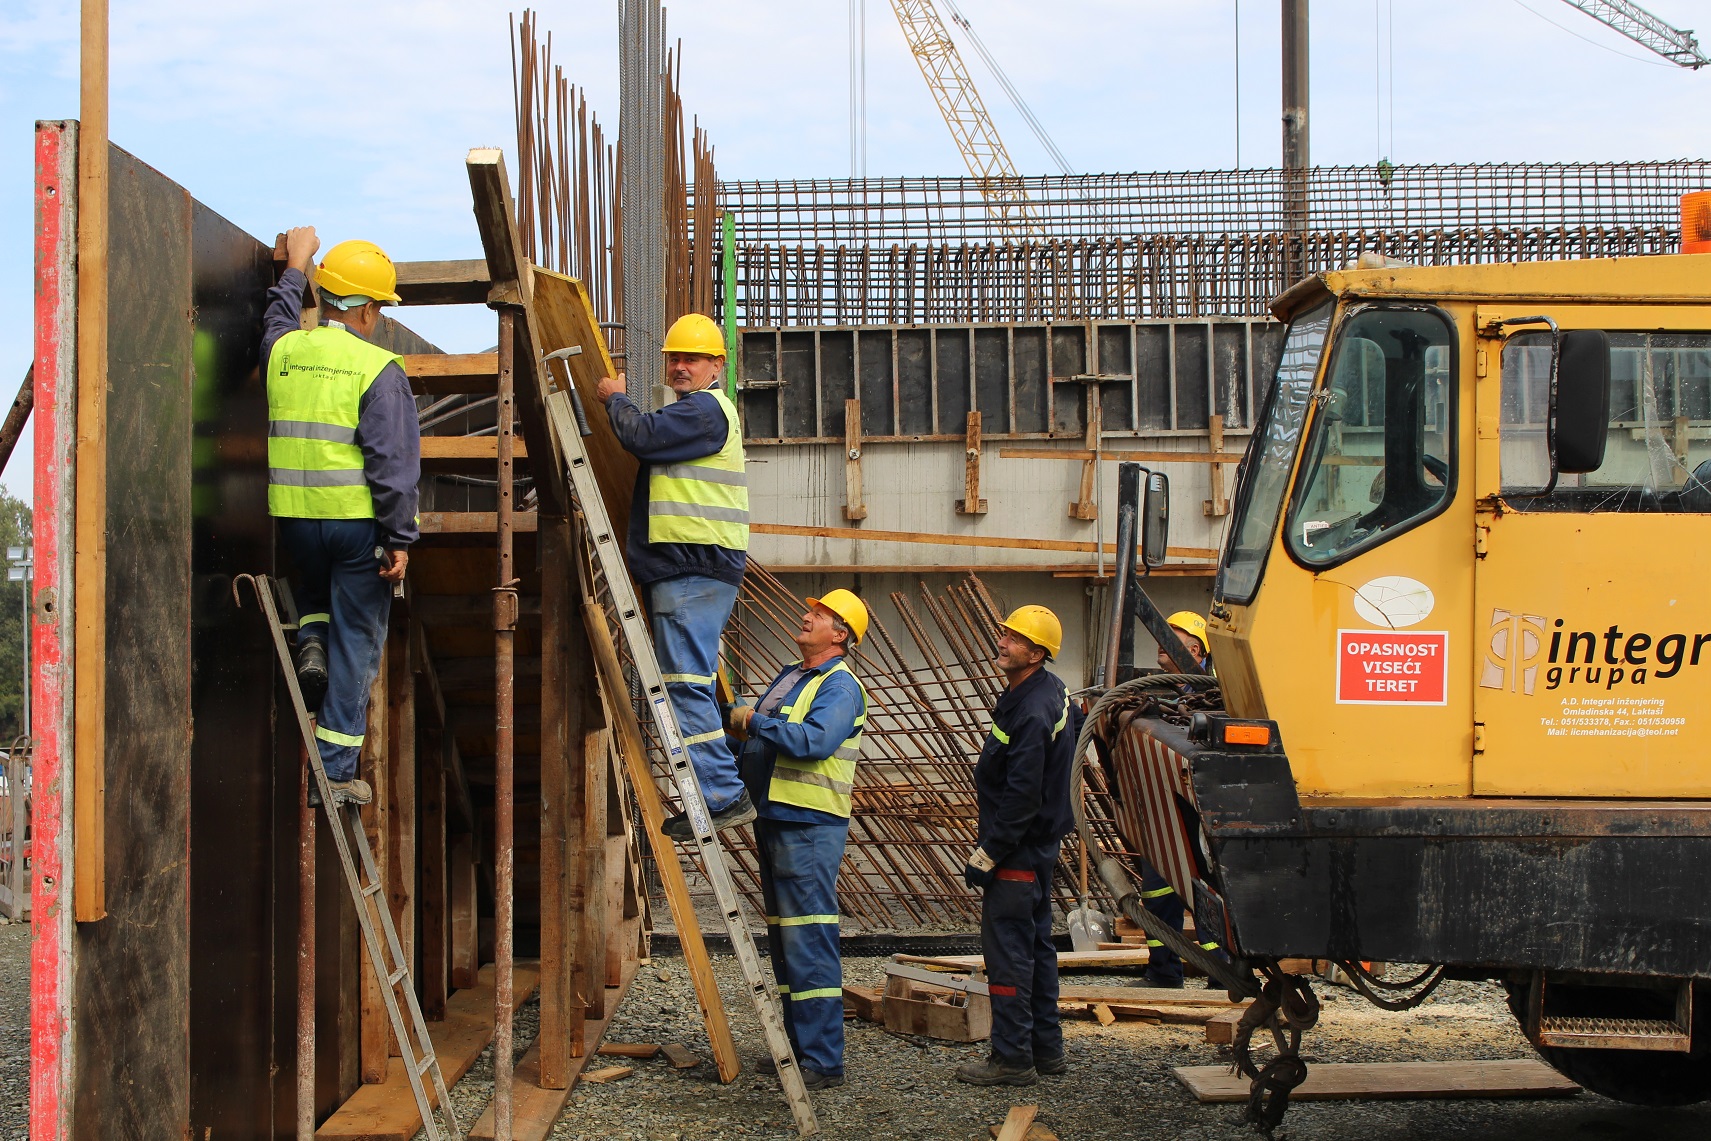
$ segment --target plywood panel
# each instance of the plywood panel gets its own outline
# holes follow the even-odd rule
[[[111,279],[146,286],[112,289],[109,309],[108,480],[124,492],[108,497],[106,598],[106,787],[117,791],[105,801],[106,918],[77,928],[76,1010],[80,1032],[74,1072],[73,1133],[78,1138],[183,1136],[189,1125],[190,606],[192,329],[184,317],[191,309],[191,203],[187,193],[116,147],[111,152]]]

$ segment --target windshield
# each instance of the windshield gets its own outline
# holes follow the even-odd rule
[[[1302,314],[1292,322],[1267,399],[1264,420],[1238,500],[1232,536],[1218,578],[1216,594],[1220,600],[1238,603],[1250,602],[1256,592],[1280,514],[1315,377],[1335,304],[1331,299]]]

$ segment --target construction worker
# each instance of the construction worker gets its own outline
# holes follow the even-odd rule
[[[1214,671],[1211,662],[1207,623],[1204,617],[1197,613],[1185,610],[1174,613],[1166,620],[1176,633],[1181,643],[1189,652],[1197,666],[1209,674]],[[1162,646],[1158,649],[1157,661],[1161,669],[1171,673],[1179,672],[1175,663]]]
[[[992,1009],[992,1047],[990,1057],[958,1067],[956,1078],[975,1085],[1032,1085],[1040,1074],[1062,1074],[1067,1068],[1059,1016],[1057,957],[1052,938],[1052,879],[1061,839],[1073,827],[1069,783],[1075,738],[1066,687],[1043,666],[1062,649],[1062,625],[1054,613],[1043,606],[1028,605],[1014,610],[1001,625],[996,663],[1007,679],[993,712],[993,723],[973,772],[978,802],[979,843],[967,857],[964,875],[968,887],[982,890],[981,934]]]
[[[336,803],[368,804],[373,792],[355,773],[365,731],[370,688],[378,671],[387,628],[393,584],[403,582],[411,544],[418,538],[417,509],[420,446],[416,406],[399,356],[370,343],[383,305],[398,303],[395,266],[383,251],[368,241],[345,241],[333,247],[313,274],[324,319],[313,331],[300,329],[300,313],[318,240],[313,227],[297,227],[286,233],[287,268],[268,294],[261,351],[269,408],[269,508],[298,576],[298,678],[312,710],[318,706],[317,745]]]
[[[754,705],[734,706],[726,719],[732,735],[742,743],[741,772],[760,815],[755,825],[772,963],[789,1036],[808,1090],[842,1086],[844,1079],[844,1040],[837,879],[850,825],[851,794],[867,709],[865,690],[844,657],[866,633],[869,613],[861,600],[849,590],[837,589],[811,599],[794,638],[802,658],[783,669]]]
[[[1142,861],[1141,895],[1144,908],[1180,933],[1184,928],[1185,907],[1183,899],[1149,862]],[[1178,611],[1166,620],[1198,666],[1209,674],[1212,670],[1206,619],[1193,611]],[[1184,970],[1181,958],[1159,940],[1149,937],[1147,943],[1150,953],[1148,965],[1142,977],[1143,985],[1165,988],[1181,988],[1184,984]],[[1157,655],[1160,669],[1173,673],[1179,669],[1161,646]],[[1217,951],[1219,946],[1215,938],[1201,944],[1206,950]],[[1184,686],[1186,692],[1193,686]]]
[[[726,344],[712,319],[694,312],[675,321],[663,343],[667,381],[678,400],[654,412],[645,412],[625,394],[623,376],[602,379],[596,389],[618,442],[641,462],[632,499],[626,551],[630,574],[646,593],[657,657],[715,831],[737,826],[755,819],[754,805],[740,778],[735,757],[727,741],[714,685],[721,634],[730,616],[745,572],[749,517],[744,448],[737,409],[721,387]],[[670,838],[687,842],[693,835],[687,816],[681,814],[666,821],[661,830]]]

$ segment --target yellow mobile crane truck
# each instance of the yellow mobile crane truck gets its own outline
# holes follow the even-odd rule
[[[1190,904],[1202,948],[1146,914],[1125,865],[1101,857],[1100,874],[1130,917],[1234,992],[1257,997],[1238,1034],[1238,1062],[1255,1084],[1250,1115],[1267,1130],[1306,1073],[1296,1048],[1318,1012],[1309,984],[1278,969],[1285,956],[1336,961],[1379,1006],[1404,1010],[1446,977],[1501,980],[1523,1030],[1549,1064],[1591,1090],[1636,1104],[1684,1104],[1711,1098],[1711,384],[1711,255],[1444,267],[1379,266],[1316,274],[1273,302],[1289,331],[1242,467],[1209,621],[1215,684],[1180,655],[1181,674],[1137,678],[1109,690],[1090,712],[1081,743],[1096,745],[1122,835]],[[1119,538],[1139,532],[1142,563],[1163,559],[1169,514],[1159,474],[1119,510]],[[1126,603],[1177,648],[1128,569]],[[1365,969],[1369,962],[1426,964],[1413,979],[1386,978]],[[1275,1035],[1279,1055],[1262,1067],[1248,1053],[1253,1033]]]

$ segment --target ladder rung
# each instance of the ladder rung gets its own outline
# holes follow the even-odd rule
[[[408,976],[408,970],[406,966],[401,966],[388,975],[388,986],[395,986],[402,980]]]
[[[384,888],[384,882],[377,881],[362,888],[361,893],[364,898],[373,896],[381,892]]]
[[[419,1062],[415,1064],[415,1071],[418,1077],[426,1074],[429,1070],[433,1069],[437,1062],[437,1057],[433,1054],[427,1054]]]

